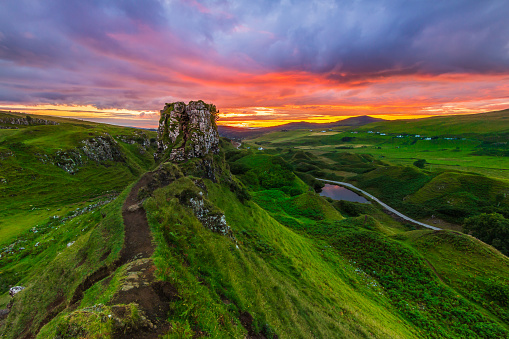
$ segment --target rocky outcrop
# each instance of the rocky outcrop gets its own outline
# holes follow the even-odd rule
[[[205,186],[202,181],[201,183],[196,183],[194,188],[183,190],[178,197],[181,204],[190,207],[196,217],[202,224],[206,228],[222,235],[230,235],[230,227],[227,225],[224,213],[220,210],[204,196],[207,192]]]
[[[40,125],[59,125],[59,123],[54,121],[43,119],[31,117],[30,115],[26,115],[25,117],[12,117],[0,118],[0,124],[21,125],[27,126]]]
[[[170,150],[169,156],[169,160],[174,161],[184,161],[192,158],[203,157],[210,153],[219,153],[219,136],[216,125],[217,113],[216,107],[212,104],[206,104],[202,101],[192,101],[187,105],[183,102],[178,102],[167,104],[161,112],[158,131],[158,156],[162,155],[165,151]]]
[[[54,164],[69,173],[73,174],[77,172],[80,166],[84,164],[81,153],[76,149],[65,151],[57,151],[54,157]]]
[[[113,138],[109,136],[101,136],[81,141],[83,145],[80,150],[90,159],[100,163],[106,161],[115,161],[120,162],[125,160],[120,149]]]
[[[110,136],[106,134],[106,135],[84,140],[81,142],[82,146],[66,151],[57,151],[54,157],[54,164],[63,169],[68,173],[73,174],[77,172],[81,166],[85,164],[90,160],[94,161],[98,163],[103,163],[107,161],[123,162],[125,159],[123,153],[115,140]]]
[[[0,320],[6,319],[10,312],[14,302],[14,299],[11,299],[9,303],[7,304],[7,308],[5,309],[0,309]],[[26,288],[22,286],[14,286],[9,289],[9,296],[12,298],[14,298],[16,294],[17,294]]]
[[[124,143],[137,146],[140,154],[143,154],[149,150],[157,140],[154,138],[149,138],[145,133],[140,131],[136,131],[131,135],[118,135],[114,138]]]

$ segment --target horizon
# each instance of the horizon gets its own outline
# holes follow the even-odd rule
[[[437,117],[474,115],[509,110],[509,108],[501,109],[503,110],[483,112],[471,113],[463,114],[465,113],[442,115],[430,115],[426,116],[418,115],[411,115],[407,117],[403,117],[396,115],[390,115],[386,116],[378,115],[366,115],[344,116],[338,118],[340,119],[319,122],[306,120],[286,120],[276,124],[258,124],[248,125],[233,123],[235,124],[222,123],[219,119],[216,124],[219,126],[231,127],[245,129],[256,129],[283,126],[287,124],[296,123],[302,123],[325,124],[334,123],[353,118],[364,117],[368,117],[380,119],[383,121],[406,120],[416,120]],[[63,115],[41,114],[36,110],[33,112],[29,112],[6,110],[0,107],[0,112],[30,115],[37,115],[45,117],[76,119],[82,121],[114,125],[123,127],[147,129],[157,130],[158,126],[157,119],[151,124],[140,125],[138,119],[124,119],[120,118],[110,119],[99,116],[86,118],[88,117]],[[139,123],[133,125],[132,122]]]
[[[0,72],[0,109],[73,118],[153,129],[166,102],[198,100],[213,103],[220,109],[220,124],[241,127],[269,127],[297,121],[328,123],[355,116],[367,115],[388,120],[477,113],[501,110],[509,107],[509,24],[503,14],[509,12],[509,3],[494,0],[482,2],[470,1],[443,4],[420,1],[409,3],[398,0],[343,2],[276,1],[255,3],[240,1],[160,1],[107,3],[103,2],[90,3],[56,0],[52,2],[6,0],[0,6]]]

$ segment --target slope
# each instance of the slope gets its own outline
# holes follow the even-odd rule
[[[373,123],[357,128],[363,131],[371,130],[390,133],[425,134],[429,136],[458,135],[464,135],[509,132],[509,109],[505,110],[475,114],[434,117],[420,119],[385,121]]]
[[[26,250],[16,252],[6,259],[12,283],[27,287],[10,299],[10,311],[1,325],[1,336],[8,338],[154,338],[162,334],[166,338],[214,337],[219,338],[367,338],[509,338],[506,274],[507,259],[488,246],[461,233],[412,231],[385,216],[374,206],[335,203],[318,196],[295,175],[289,161],[316,163],[321,160],[305,152],[289,152],[282,157],[235,149],[223,139],[220,151],[172,163],[164,162],[121,193],[115,200],[68,219],[52,218],[35,232],[27,232],[22,244]],[[403,182],[424,176],[420,171],[397,168],[390,174]],[[372,165],[372,158],[348,155],[337,159],[346,164],[353,161]],[[452,259],[466,262],[456,268]],[[232,175],[229,168],[235,169],[238,177]],[[486,267],[483,258],[489,261],[490,267]],[[381,164],[373,164],[377,168],[386,168]],[[461,284],[462,279],[473,284]],[[9,300],[5,293],[0,299]]]
[[[11,240],[22,232],[41,223],[50,216],[64,217],[67,213],[87,206],[92,202],[114,196],[142,173],[154,165],[153,152],[155,148],[155,133],[129,128],[85,122],[71,119],[43,117],[0,112],[0,125],[6,128],[0,129],[0,199],[2,203],[0,210],[0,239],[4,242]]]

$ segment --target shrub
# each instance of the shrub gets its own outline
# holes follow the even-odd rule
[[[424,168],[427,162],[425,159],[418,159],[420,160],[416,160],[413,164],[415,166],[422,169]]]
[[[487,214],[482,212],[482,214],[465,219],[464,231],[485,242],[493,246],[506,255],[509,255],[509,220],[502,215],[497,213]]]

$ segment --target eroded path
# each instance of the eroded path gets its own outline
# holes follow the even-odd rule
[[[141,203],[138,199],[138,193],[141,188],[149,183],[152,177],[151,173],[146,173],[132,188],[123,205],[122,212],[125,230],[124,245],[120,255],[120,266],[134,259],[149,258],[153,253],[155,248],[152,242],[152,237],[145,211]]]
[[[129,304],[133,303],[137,304],[143,320],[135,327],[113,334],[113,338],[123,339],[132,338],[158,338],[169,331],[171,325],[166,321],[170,302],[178,298],[177,291],[170,283],[162,281],[156,281],[154,274],[156,268],[151,258],[155,248],[145,211],[138,197],[139,190],[150,183],[152,179],[152,173],[148,172],[134,185],[124,203],[122,209],[122,213],[125,230],[123,247],[117,260],[110,266],[104,266],[92,274],[78,287],[70,303],[71,307],[77,307],[87,289],[102,280],[111,277],[119,267],[125,265],[125,278],[123,284],[108,305]],[[125,314],[115,314],[121,318]]]
[[[177,291],[171,284],[161,281],[156,281],[154,274],[156,267],[150,258],[154,252],[155,246],[152,240],[152,236],[144,208],[138,198],[138,193],[141,188],[149,184],[152,178],[152,173],[148,172],[133,186],[123,205],[122,212],[125,230],[124,245],[120,255],[119,266],[126,265],[126,278],[120,290],[109,304],[125,304],[136,303],[143,314],[145,318],[140,328],[132,329],[125,333],[117,333],[113,338],[157,338],[170,330],[170,324],[166,321],[169,308],[169,303],[177,298]]]

